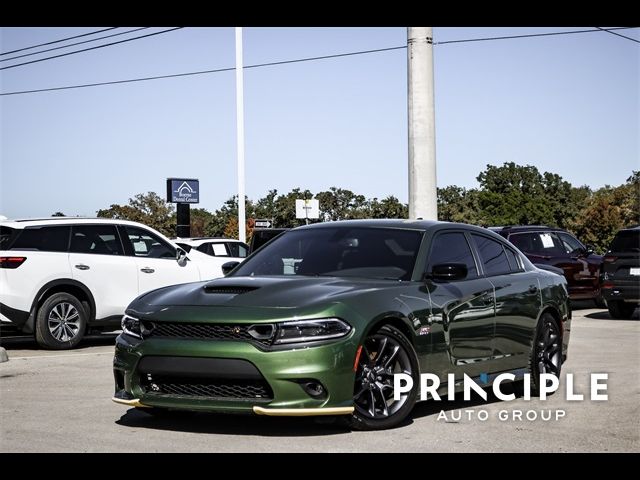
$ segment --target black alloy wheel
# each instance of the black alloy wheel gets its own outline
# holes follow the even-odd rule
[[[551,374],[558,378],[560,377],[562,362],[562,336],[556,319],[550,313],[544,313],[540,319],[537,328],[531,355],[529,369],[531,376],[531,391],[533,395],[539,395],[540,391],[540,374]]]
[[[395,427],[410,413],[416,401],[418,389],[419,371],[416,354],[411,344],[403,334],[393,326],[385,325],[379,330],[369,335],[363,344],[355,375],[354,394],[354,411],[351,422],[352,428],[363,430],[377,430]],[[402,394],[398,400],[394,400],[394,374],[403,373],[410,375],[414,382],[414,387],[410,392]]]

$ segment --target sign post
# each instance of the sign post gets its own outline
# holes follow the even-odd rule
[[[305,223],[308,224],[308,219],[319,219],[319,200],[315,199],[308,200],[300,199],[296,199],[296,219],[305,219]]]
[[[166,202],[177,204],[177,227],[176,236],[190,238],[190,204],[195,204],[199,203],[199,179],[169,178],[166,181],[167,193]]]

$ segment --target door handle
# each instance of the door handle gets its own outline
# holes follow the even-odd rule
[[[80,270],[88,270],[91,268],[87,265],[83,264],[76,264],[75,267],[76,268]]]
[[[140,269],[141,272],[150,274],[155,272],[155,270],[153,268],[145,267]]]
[[[538,291],[538,287],[535,285],[530,285],[528,291],[530,292],[528,293],[534,294]]]

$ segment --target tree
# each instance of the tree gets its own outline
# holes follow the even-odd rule
[[[59,211],[57,211],[50,216],[55,217],[64,217],[67,216],[63,213]]]
[[[584,206],[570,225],[571,229],[578,235],[583,242],[592,244],[600,252],[606,251],[614,235],[619,229],[636,225],[640,223],[640,172],[634,170],[626,183],[617,187],[606,186],[598,190],[583,201]]]
[[[365,212],[368,218],[408,218],[408,205],[401,203],[395,196],[391,195],[380,201],[376,198],[369,200]]]
[[[545,173],[541,175],[536,167],[531,165],[521,166],[509,161],[498,167],[490,165],[477,178],[481,188],[478,195],[478,205],[480,210],[479,223],[485,225],[515,225],[544,224],[552,226],[562,226],[571,212],[567,211],[567,200],[571,195],[571,185],[556,174]]]
[[[478,190],[474,189],[469,190],[456,186],[447,186],[446,188],[437,188],[438,208],[438,219],[442,221],[469,223],[475,224],[480,222],[480,217],[478,201]]]
[[[138,194],[129,199],[128,205],[123,205],[113,204],[107,209],[102,209],[97,212],[97,217],[129,220],[139,222],[157,230],[168,236],[174,236],[176,230],[175,207],[171,204],[165,202],[163,198],[158,195],[154,192],[149,192],[146,194]]]
[[[366,218],[369,217],[368,204],[367,199],[362,195],[358,195],[349,190],[335,187],[331,187],[328,191],[318,193],[315,198],[319,200],[320,206],[320,218],[324,221],[334,221],[348,219]]]

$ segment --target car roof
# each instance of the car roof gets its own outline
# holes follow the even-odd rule
[[[104,218],[78,217],[49,217],[45,218],[36,218],[9,220],[4,220],[0,221],[0,225],[12,228],[20,229],[33,226],[56,225],[96,224],[115,224],[135,226],[142,226],[153,230],[154,229],[138,222],[125,220]]]
[[[243,243],[236,239],[232,239],[221,237],[196,237],[194,238],[178,238],[172,239],[176,242],[180,242],[192,245],[199,245],[210,242],[213,243]]]
[[[565,231],[558,227],[552,227],[545,225],[510,225],[508,226],[498,226],[488,227],[488,229],[495,232],[512,231],[542,230]]]
[[[317,229],[337,227],[391,228],[425,231],[432,230],[438,230],[446,228],[458,228],[475,231],[479,233],[483,233],[500,238],[500,240],[505,241],[495,232],[489,231],[485,228],[473,225],[461,223],[416,219],[359,219],[355,220],[345,220],[319,223],[298,227],[293,230],[312,229]]]

